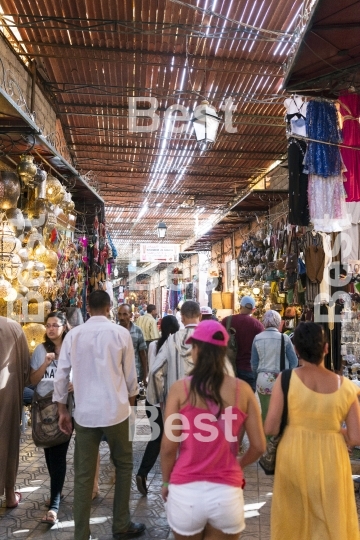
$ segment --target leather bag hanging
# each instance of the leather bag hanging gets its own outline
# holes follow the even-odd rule
[[[279,434],[276,436],[271,436],[267,443],[267,447],[266,451],[260,459],[259,464],[262,468],[266,475],[273,475],[275,472],[276,458],[277,448],[287,423],[288,411],[288,394],[292,370],[288,369],[282,371],[281,376],[281,384],[282,390],[284,397],[284,405],[281,422]],[[284,339],[284,336],[281,337]]]
[[[59,416],[58,411],[58,405],[52,401],[53,391],[49,392],[44,396],[40,396],[35,389],[33,396],[31,412],[32,433],[33,441],[37,447],[47,448],[59,445],[68,441],[72,436],[66,434],[61,431],[58,425]],[[70,413],[72,413],[72,394],[68,394],[68,400],[67,407]]]

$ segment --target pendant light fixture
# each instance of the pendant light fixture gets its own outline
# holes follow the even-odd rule
[[[197,141],[201,143],[206,145],[215,142],[220,119],[217,115],[216,109],[214,107],[210,106],[208,101],[204,99],[199,106],[195,108],[194,113],[194,117],[192,120],[194,127],[196,137]]]
[[[158,238],[161,239],[165,238],[167,231],[167,227],[165,223],[163,222],[159,222],[157,228],[157,230]]]

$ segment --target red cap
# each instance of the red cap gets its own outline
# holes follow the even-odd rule
[[[229,338],[229,336],[225,328],[218,322],[214,320],[206,320],[199,323],[194,332],[186,341],[186,344],[191,344],[192,340],[197,340],[203,342],[208,343],[219,346],[227,346]],[[221,332],[223,337],[219,340],[213,337],[216,332]]]

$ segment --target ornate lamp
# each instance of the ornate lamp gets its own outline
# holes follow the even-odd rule
[[[208,101],[204,100],[199,106],[195,108],[194,113],[194,117],[192,121],[194,126],[196,138],[198,142],[206,144],[215,142],[218,128],[220,120],[214,107],[210,106]]]
[[[21,160],[17,168],[17,171],[19,176],[25,185],[32,186],[34,178],[37,172],[37,166],[33,162],[34,159],[32,155],[25,154],[21,156]]]
[[[162,239],[165,238],[167,231],[167,227],[165,223],[163,222],[159,222],[158,227],[157,225],[157,230],[158,238]]]

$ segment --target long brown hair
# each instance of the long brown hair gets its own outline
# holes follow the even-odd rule
[[[209,400],[215,403],[219,408],[217,416],[219,417],[224,407],[224,403],[220,391],[222,385],[224,380],[224,371],[225,365],[226,347],[222,346],[218,346],[197,340],[192,340],[192,344],[196,346],[198,351],[197,360],[190,374],[192,378],[190,384],[190,397],[191,403],[195,406],[197,396],[205,401]],[[212,337],[215,339],[223,340],[223,336],[221,332],[216,332]]]

